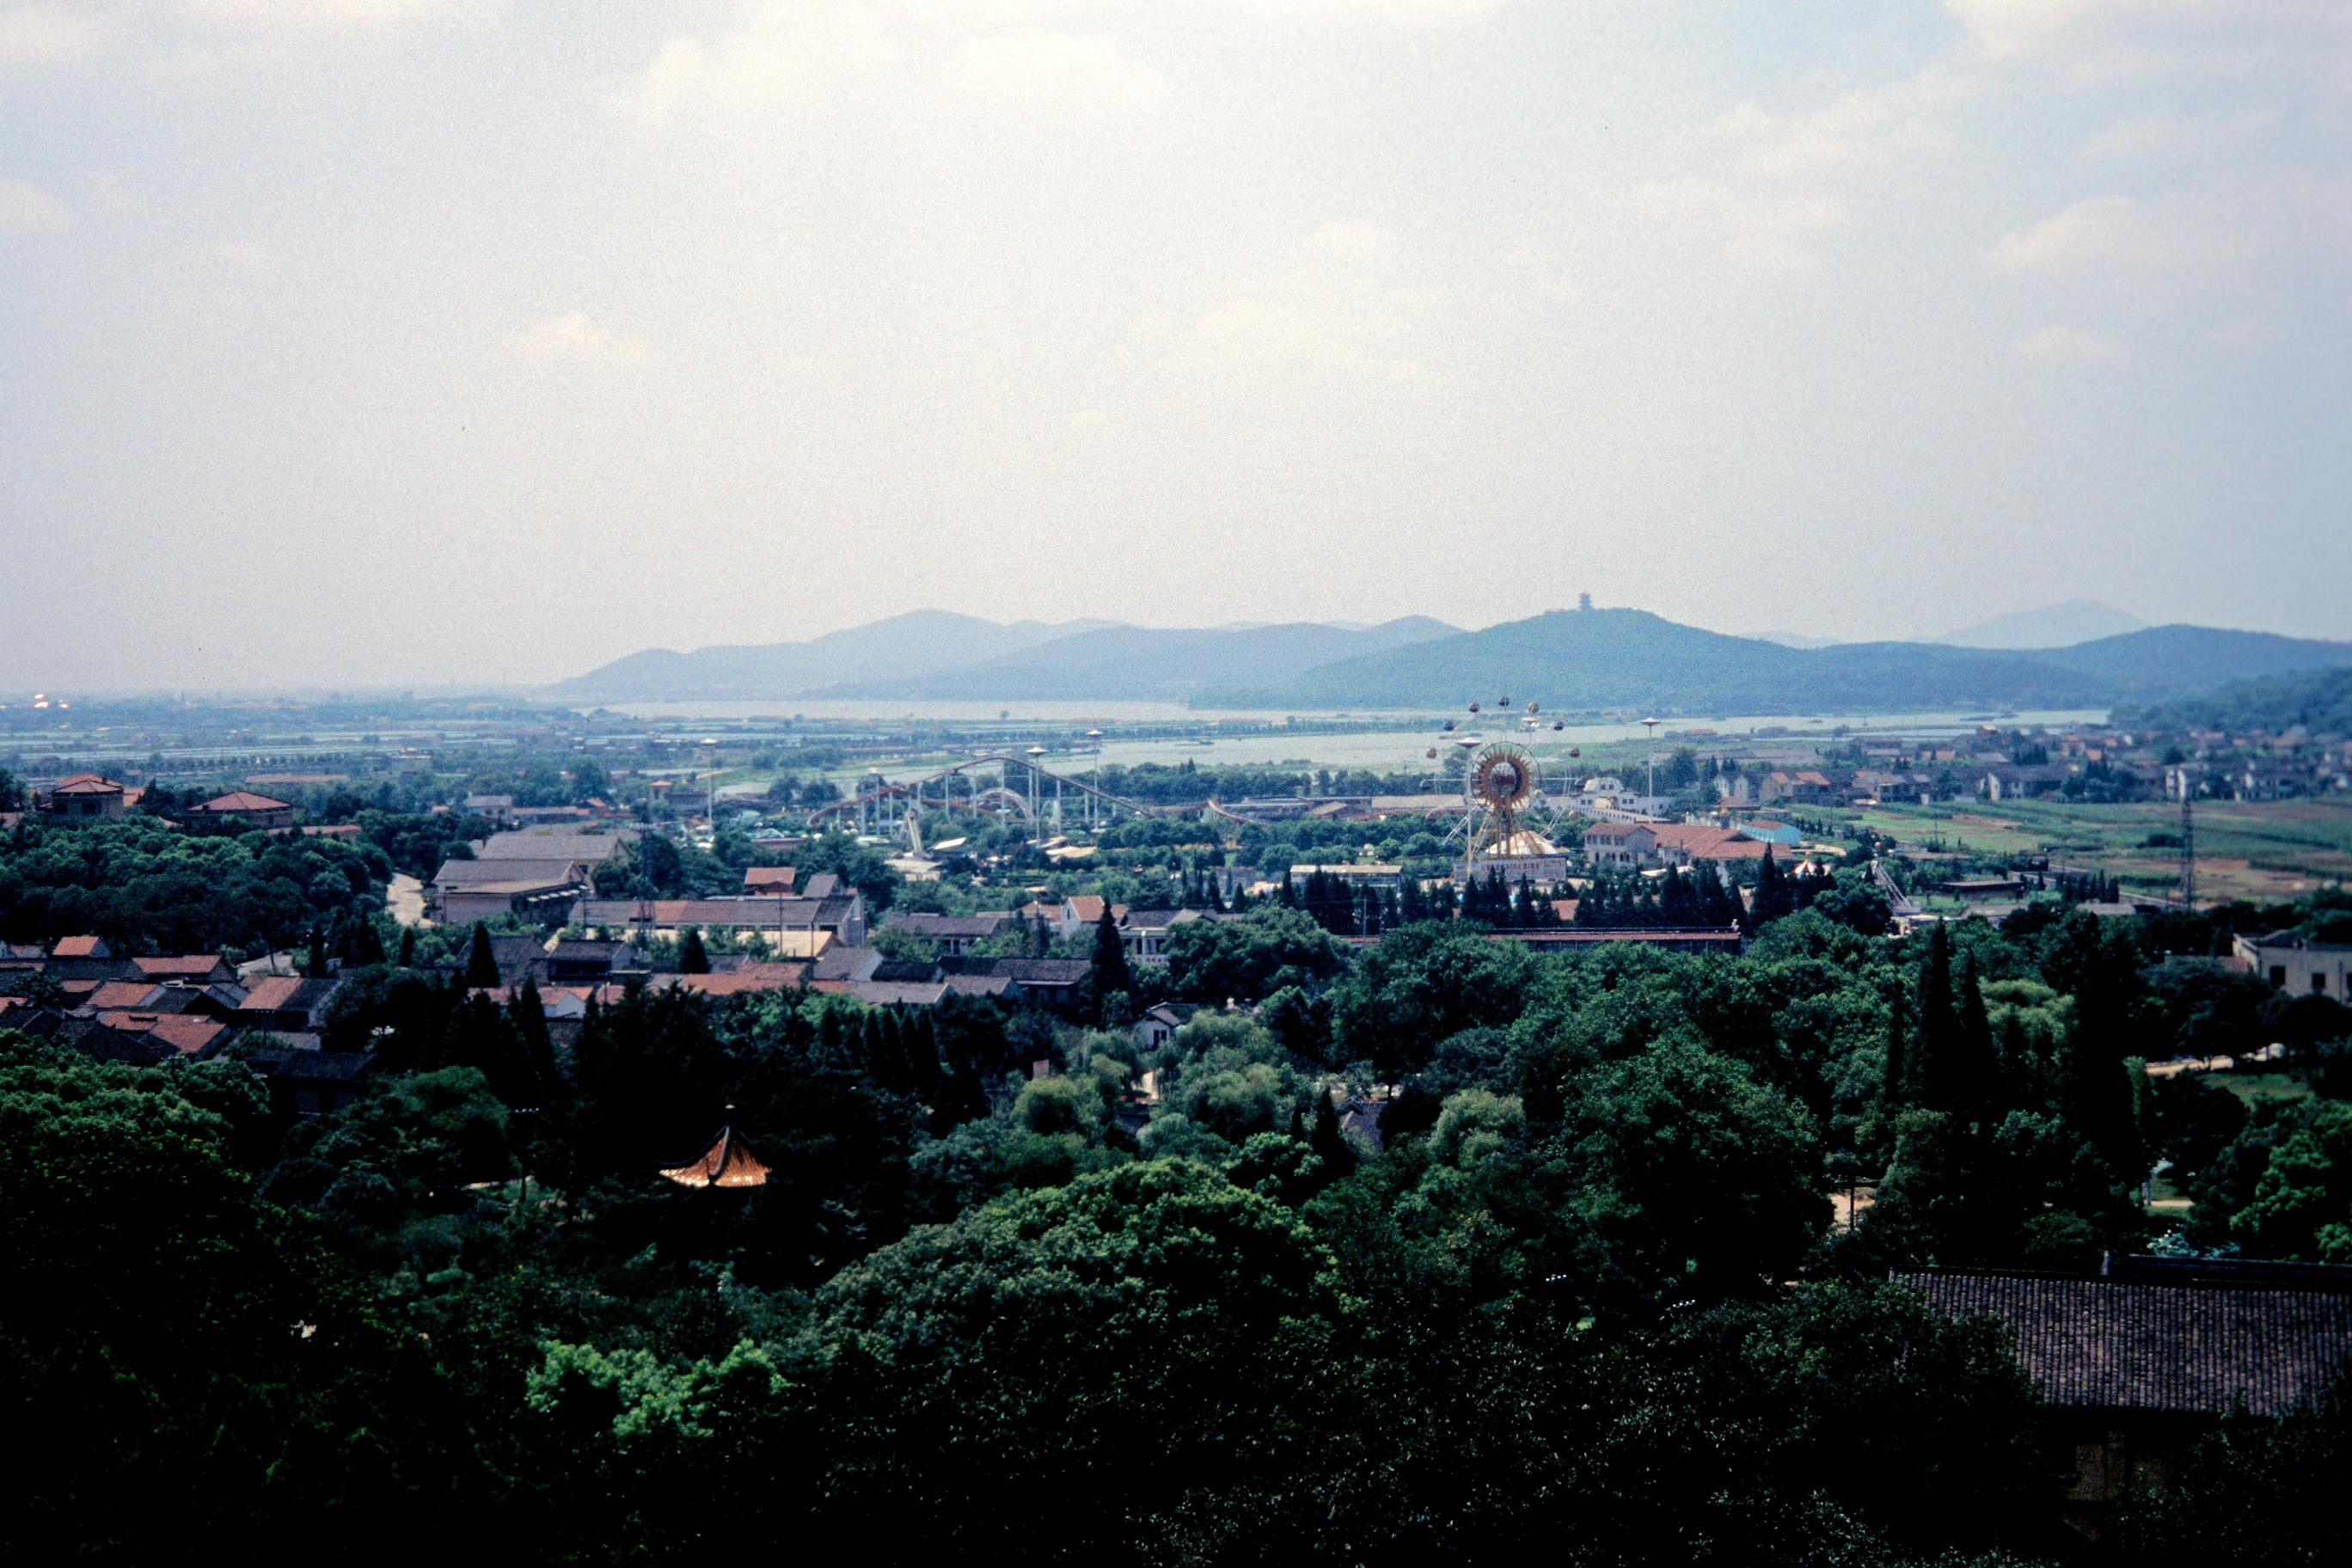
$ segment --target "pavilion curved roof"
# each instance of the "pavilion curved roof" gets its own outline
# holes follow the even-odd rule
[[[660,1168],[658,1174],[677,1184],[688,1187],[743,1187],[765,1184],[771,1168],[756,1157],[731,1123],[725,1124],[697,1158],[678,1166]]]

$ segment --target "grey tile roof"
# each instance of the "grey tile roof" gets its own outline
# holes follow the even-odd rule
[[[2223,1269],[2184,1279],[2162,1278],[2162,1271],[2087,1278],[2002,1271],[1924,1268],[1895,1271],[1892,1281],[1919,1291],[1931,1306],[1953,1318],[1992,1316],[2014,1331],[2016,1358],[2054,1405],[2224,1414],[2240,1401],[2254,1415],[2277,1415],[2320,1392],[2352,1362],[2352,1270],[2314,1273],[2310,1286],[2280,1283],[2280,1269],[2257,1270],[2233,1284]]]

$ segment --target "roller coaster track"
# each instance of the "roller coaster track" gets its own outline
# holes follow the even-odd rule
[[[1889,898],[1893,913],[1898,916],[1915,916],[1920,913],[1922,907],[1895,883],[1880,860],[1874,858],[1871,864],[1874,879]]]
[[[1129,800],[1078,779],[1047,770],[1030,758],[1016,755],[982,754],[913,778],[886,783],[880,787],[827,805],[809,814],[812,825],[831,816],[858,813],[888,801],[918,799],[925,786],[949,780],[973,769],[988,767],[1024,768],[1042,785],[1052,784],[1099,800],[1115,810],[1140,816],[1179,816],[1216,807],[1213,802],[1205,800],[1176,805],[1148,805]],[[944,802],[944,808],[952,811],[960,808],[952,799]]]

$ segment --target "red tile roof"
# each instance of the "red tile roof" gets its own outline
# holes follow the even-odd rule
[[[809,964],[794,963],[750,964],[727,973],[663,975],[648,983],[650,988],[668,988],[700,995],[721,997],[768,991],[792,989],[802,984],[809,971]]]
[[[181,1056],[197,1056],[230,1031],[228,1026],[219,1021],[191,1015],[163,1015],[133,1011],[100,1013],[100,1021],[119,1034],[142,1035],[166,1044]]]
[[[54,958],[87,958],[110,956],[101,938],[94,935],[79,935],[60,938],[52,949],[50,956]]]
[[[154,983],[143,979],[135,981],[117,981],[102,983],[89,995],[87,1005],[100,1011],[141,1008],[148,1005],[159,988]]]
[[[292,804],[248,791],[232,791],[190,809],[198,812],[211,814],[230,814],[290,811]]]
[[[256,982],[249,989],[240,1011],[275,1011],[287,1006],[304,982],[300,976],[266,976]]]
[[[159,980],[172,978],[203,978],[211,975],[223,966],[225,960],[219,954],[189,954],[184,955],[132,958],[142,975]]]

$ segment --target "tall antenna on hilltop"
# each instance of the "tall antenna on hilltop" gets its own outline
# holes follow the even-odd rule
[[[2194,789],[2190,770],[2184,764],[2180,769],[2179,875],[2182,904],[2185,910],[2193,911],[2196,900],[2193,799]]]

